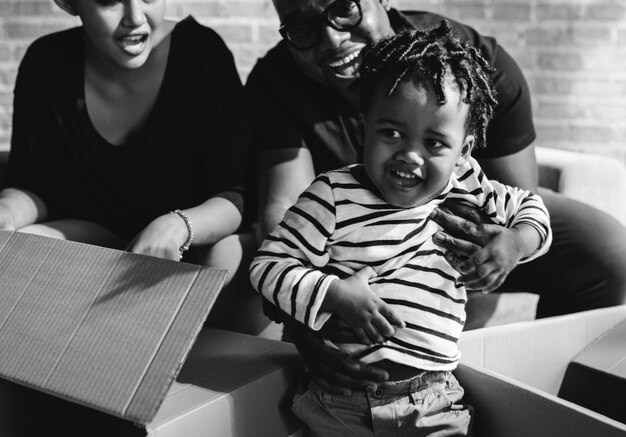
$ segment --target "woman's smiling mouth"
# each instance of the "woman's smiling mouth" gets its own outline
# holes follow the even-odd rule
[[[141,34],[136,34],[128,35],[118,38],[117,40],[119,44],[123,51],[132,56],[135,56],[139,54],[144,50],[148,36],[145,32]]]

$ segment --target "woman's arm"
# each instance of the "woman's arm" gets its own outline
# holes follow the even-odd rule
[[[7,230],[17,230],[28,225],[45,220],[47,216],[47,208],[43,201],[38,196],[31,192],[24,190],[13,188],[6,188],[0,192],[0,229]]]
[[[192,246],[212,244],[235,232],[241,223],[242,217],[238,208],[230,201],[221,197],[212,197],[201,204],[182,211],[189,219],[193,233]],[[180,249],[185,243],[189,235],[187,225],[182,217],[175,213],[168,213],[155,219],[134,238],[127,248],[131,252],[154,256],[167,259],[180,260]]]

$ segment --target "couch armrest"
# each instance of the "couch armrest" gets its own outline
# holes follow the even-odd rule
[[[539,166],[539,185],[561,193],[572,198],[586,203],[610,214],[623,224],[626,224],[626,167],[616,159],[610,157],[543,147],[536,147],[536,153]]]

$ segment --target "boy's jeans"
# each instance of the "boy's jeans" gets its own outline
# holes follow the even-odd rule
[[[471,406],[459,402],[465,392],[451,372],[424,372],[408,380],[388,382],[379,385],[379,389],[375,393],[355,392],[350,396],[336,395],[324,392],[312,382],[304,393],[297,395],[294,399],[292,411],[309,429],[312,437],[324,437],[373,436],[377,437],[424,436],[465,436],[470,435],[473,410]]]

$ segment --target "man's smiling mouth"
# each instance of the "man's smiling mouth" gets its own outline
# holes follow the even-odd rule
[[[359,49],[354,51],[342,58],[328,64],[331,70],[336,74],[340,76],[349,77],[353,77],[357,75],[360,65],[360,56],[361,50]]]

